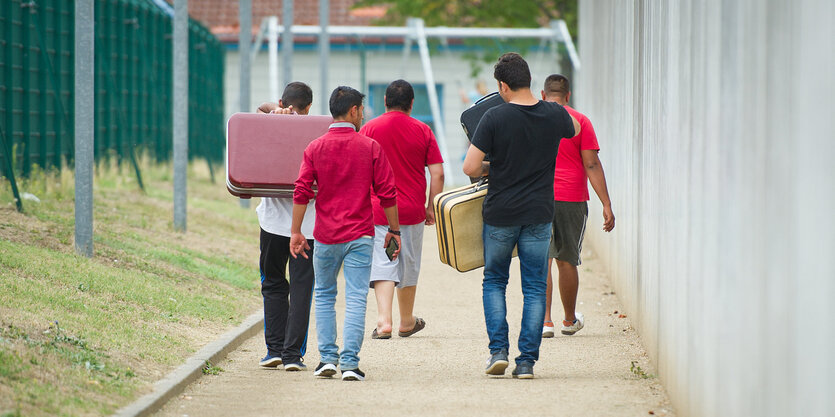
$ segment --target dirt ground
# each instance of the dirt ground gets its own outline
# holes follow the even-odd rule
[[[521,316],[522,301],[517,260],[513,262],[507,296],[511,346],[511,364],[504,377],[489,377],[482,372],[489,352],[481,302],[481,269],[462,274],[439,262],[434,228],[426,228],[422,270],[414,312],[428,323],[424,330],[408,338],[372,340],[370,334],[376,323],[376,304],[373,291],[369,292],[365,339],[360,355],[360,368],[368,375],[364,382],[343,382],[336,377],[332,379],[316,379],[311,372],[319,362],[313,313],[306,356],[307,372],[289,372],[259,368],[258,361],[266,353],[262,334],[250,339],[219,365],[224,371],[217,375],[205,375],[155,415],[162,416],[298,416],[324,415],[359,416],[457,416],[464,415],[541,416],[620,416],[675,415],[666,393],[648,360],[639,337],[623,314],[617,295],[612,292],[601,262],[589,248],[584,249],[578,310],[586,316],[586,327],[574,336],[562,336],[543,340],[534,380],[511,379]],[[339,332],[342,328],[343,300],[341,287],[337,308]],[[632,371],[632,360],[645,372],[644,377]],[[554,311],[561,311],[560,299],[555,295]]]

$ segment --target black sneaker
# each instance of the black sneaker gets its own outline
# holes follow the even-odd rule
[[[514,370],[513,369],[512,376],[513,378],[524,379],[534,379],[533,364],[526,362],[522,362],[518,364]]]
[[[487,361],[487,365],[485,371],[486,374],[491,375],[504,375],[506,369],[509,363],[508,360],[508,354],[506,349],[501,349],[499,352],[491,354]]]
[[[327,363],[320,362],[316,368],[314,372],[314,376],[319,377],[331,377],[337,373],[337,369],[335,364]]]
[[[342,381],[363,381],[366,375],[358,368],[355,369],[347,370],[342,370]]]

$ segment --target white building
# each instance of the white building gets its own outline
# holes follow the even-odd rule
[[[416,49],[404,59],[403,44],[366,45],[366,88],[362,88],[362,54],[356,45],[340,44],[333,42],[331,48],[328,83],[326,91],[322,89],[319,72],[319,55],[315,45],[297,44],[294,49],[292,75],[292,80],[305,82],[313,89],[315,101],[310,114],[321,114],[320,100],[327,100],[332,90],[339,85],[351,86],[366,94],[367,120],[384,112],[382,97],[388,83],[401,77],[415,86],[416,94],[413,116],[425,122],[437,131],[439,123],[432,118],[426,91],[426,85],[419,55]],[[462,48],[447,50],[433,51],[431,60],[439,98],[448,154],[446,158],[454,177],[447,179],[447,185],[464,184],[470,182],[461,170],[461,164],[468,145],[466,136],[460,125],[459,116],[471,103],[471,96],[480,96],[476,89],[477,80],[482,80],[489,91],[496,91],[495,81],[492,76],[492,64],[487,63],[481,64],[481,72],[475,77],[471,76],[472,63],[464,55],[469,50]],[[225,105],[227,117],[240,109],[239,100],[240,55],[236,48],[227,50],[225,68]],[[257,55],[252,67],[251,79],[252,87],[250,109],[254,109],[262,102],[276,100],[270,96],[268,55],[265,50]],[[538,93],[546,76],[560,70],[554,55],[546,51],[523,54],[531,67],[534,91]]]

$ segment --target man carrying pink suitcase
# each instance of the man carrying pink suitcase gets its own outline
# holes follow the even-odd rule
[[[315,203],[316,217],[313,236],[316,241],[313,252],[315,279],[316,330],[321,361],[314,372],[316,377],[330,377],[336,374],[338,365],[342,372],[342,381],[363,381],[366,375],[359,369],[359,352],[363,341],[367,299],[371,268],[374,228],[370,192],[372,188],[379,199],[389,225],[384,246],[392,245],[391,256],[395,260],[401,246],[394,177],[392,170],[380,145],[372,139],[357,132],[362,123],[364,95],[353,88],[342,86],[333,91],[329,103],[334,122],[327,133],[310,143],[305,150],[298,178],[295,183],[293,221],[291,229],[290,251],[292,256],[309,257],[305,250],[311,248],[302,229],[303,219],[309,202],[314,197],[313,184],[318,186]],[[343,330],[343,350],[339,353],[336,341],[336,314],[337,276],[343,263],[345,284],[345,314]]]
[[[290,257],[289,248],[293,203],[289,198],[263,198],[256,210],[260,226],[260,251],[261,289],[264,305],[264,331],[268,354],[258,363],[263,367],[274,368],[283,363],[285,371],[300,371],[307,368],[303,363],[309,325],[310,308],[314,279],[312,259]],[[257,112],[287,114],[293,112],[307,116],[312,103],[312,90],[305,83],[293,82],[285,87],[281,100],[278,104],[264,102]],[[302,223],[302,230],[310,236],[313,230],[315,211],[311,206]],[[286,275],[289,262],[289,283]],[[313,247],[313,240],[308,240],[309,245]]]

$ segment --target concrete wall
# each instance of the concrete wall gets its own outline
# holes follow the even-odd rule
[[[681,416],[835,416],[835,236],[835,125],[835,44],[835,7],[831,0],[581,1],[579,51],[583,66],[576,83],[577,109],[586,113],[595,124],[617,221],[613,234],[603,234],[601,209],[593,196],[587,238],[608,263],[614,284],[641,336]]]
[[[447,185],[468,184],[468,180],[461,170],[461,165],[468,143],[459,121],[460,115],[470,104],[463,102],[460,94],[474,89],[476,81],[470,74],[471,65],[459,51],[450,51],[432,55],[431,59],[436,83],[443,85],[443,94],[440,98],[451,168],[455,178],[446,178]],[[359,51],[337,51],[332,49],[330,59],[328,92],[321,92],[318,54],[316,50],[295,50],[293,61],[293,79],[307,83],[313,90],[315,100],[310,114],[320,114],[319,100],[326,99],[337,85],[347,85],[359,89],[361,78]],[[388,83],[399,77],[413,83],[425,83],[424,76],[418,52],[413,50],[404,63],[402,47],[389,47],[382,51],[367,51],[367,70],[366,79],[369,84]],[[254,110],[260,103],[270,100],[268,54],[265,50],[257,56],[252,68],[252,89],[250,109]],[[226,55],[225,74],[226,117],[239,110],[239,55],[237,51],[228,51]],[[560,70],[554,55],[548,51],[525,54],[532,71],[534,89],[538,95],[546,76]],[[485,81],[490,91],[496,91],[492,64],[485,64],[477,78]]]

